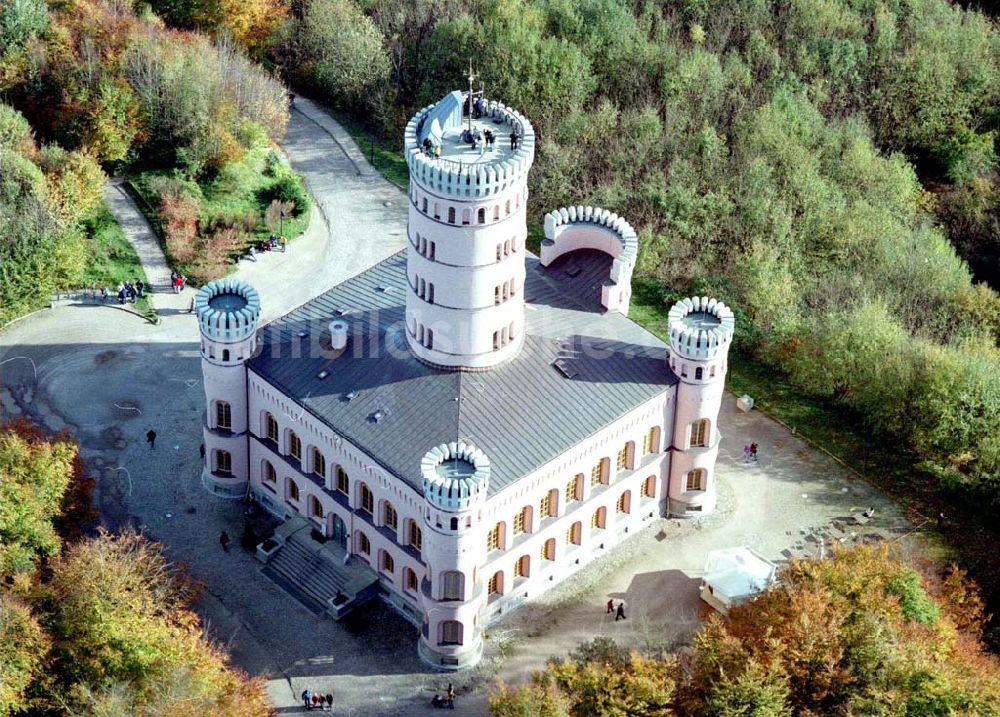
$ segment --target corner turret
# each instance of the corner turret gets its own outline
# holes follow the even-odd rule
[[[693,297],[678,301],[668,312],[668,328],[670,340],[669,365],[679,379],[675,411],[669,489],[671,514],[707,514],[714,510],[716,503],[715,469],[721,435],[717,427],[728,362],[728,352],[735,330],[735,316],[730,308],[713,298]]]
[[[197,294],[195,302],[201,337],[201,360],[206,401],[203,432],[205,450],[202,477],[203,486],[218,497],[237,499],[247,494],[249,477],[247,431],[247,379],[245,363],[255,351],[257,342],[257,328],[261,307],[259,295],[249,284],[228,278],[207,283]]]
[[[485,585],[479,573],[483,541],[481,510],[486,500],[491,470],[490,461],[484,453],[466,442],[453,442],[430,449],[421,462],[423,492],[426,505],[424,512],[424,555],[427,571],[421,586],[421,601],[425,617],[419,645],[420,657],[433,666],[456,669],[474,664],[480,659],[483,647],[478,615],[485,601]]]

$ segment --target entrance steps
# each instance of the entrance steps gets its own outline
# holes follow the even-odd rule
[[[378,576],[371,568],[354,558],[348,558],[343,548],[330,541],[322,543],[312,538],[312,525],[297,516],[279,527],[274,536],[281,546],[270,555],[262,573],[285,590],[317,616],[327,615],[336,618],[342,617],[378,594]]]

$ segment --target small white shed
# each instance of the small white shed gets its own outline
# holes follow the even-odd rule
[[[703,600],[723,614],[727,614],[729,609],[748,602],[774,582],[777,565],[748,547],[736,547],[711,551],[707,559],[700,589],[700,595]]]

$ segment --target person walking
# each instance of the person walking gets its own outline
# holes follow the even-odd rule
[[[151,429],[147,431],[146,436],[147,443],[149,444],[151,450],[155,448],[155,440],[157,436],[156,432]]]
[[[610,614],[615,611],[614,610],[614,600],[609,598],[606,604],[606,614]]]
[[[135,283],[135,287],[137,291],[139,297],[144,297],[144,290],[145,286],[143,282],[138,278]]]
[[[622,620],[626,619],[624,608],[624,602],[620,602],[617,607],[615,621]]]
[[[326,705],[328,710],[332,712],[333,699],[333,695],[331,693],[327,693],[325,696]]]
[[[228,552],[228,548],[230,541],[230,537],[224,529],[219,536],[219,541],[222,548],[224,552]]]
[[[750,442],[746,442],[744,446],[743,452],[744,458],[744,463],[748,463],[750,459],[751,446]]]
[[[752,442],[750,448],[750,459],[754,462],[758,462],[758,445],[756,442]]]
[[[313,693],[311,700],[312,702],[312,707],[323,711],[323,704],[324,700],[323,696],[318,693]]]
[[[313,693],[309,689],[305,689],[301,695],[306,711],[311,710],[312,706],[312,699]]]
[[[206,452],[205,445],[206,444],[202,443],[200,445],[199,451],[201,460],[204,461]]]

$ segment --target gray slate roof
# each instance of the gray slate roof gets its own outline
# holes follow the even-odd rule
[[[666,345],[655,336],[616,312],[601,313],[599,289],[608,276],[611,258],[594,250],[571,252],[544,269],[531,253],[526,258],[526,335],[523,350],[516,358],[487,372],[467,373],[432,369],[411,356],[405,339],[406,254],[403,250],[260,329],[262,351],[248,363],[251,369],[420,492],[420,458],[431,448],[443,442],[467,440],[486,453],[492,463],[491,496],[608,425],[634,407],[669,389],[678,380],[666,363]],[[323,357],[308,349],[332,319],[345,313],[351,327],[348,349],[338,358]],[[571,378],[552,365],[557,358]]]

